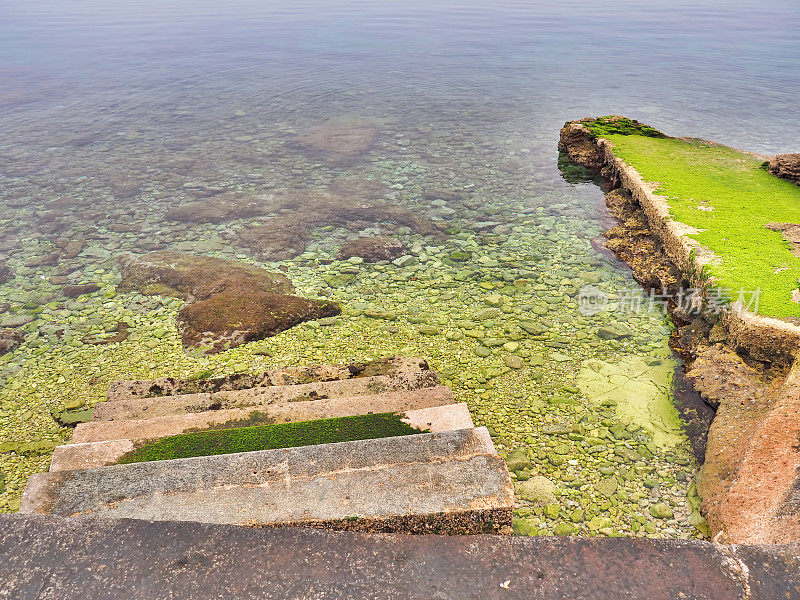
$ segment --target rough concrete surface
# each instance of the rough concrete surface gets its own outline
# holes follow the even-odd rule
[[[158,600],[167,598],[296,600],[402,600],[787,600],[800,599],[800,550],[799,546],[716,546],[705,542],[608,538],[597,539],[489,536],[421,536],[324,531],[304,529],[254,529],[195,523],[177,523],[3,514],[0,518],[0,599]]]
[[[249,389],[145,398],[124,399],[102,402],[94,406],[93,421],[152,418],[172,414],[194,413],[210,410],[247,407],[266,404],[363,395],[371,395],[392,391],[438,386],[437,376],[432,371],[392,374],[294,385],[261,387]]]
[[[71,444],[116,439],[151,439],[180,434],[190,430],[205,429],[225,423],[249,418],[252,411],[262,412],[273,422],[299,421],[373,413],[406,411],[454,403],[452,393],[445,385],[414,390],[403,390],[371,395],[256,405],[243,408],[223,409],[150,418],[113,421],[93,421],[79,424],[73,433]]]
[[[84,469],[116,464],[123,456],[135,448],[134,441],[155,438],[144,430],[139,434],[147,437],[131,439],[116,439],[103,441],[62,445],[55,448],[49,472]],[[473,423],[466,403],[459,403],[402,412],[402,420],[419,430],[427,430],[431,433],[473,428]]]
[[[183,520],[235,524],[260,524],[334,521],[362,516],[368,519],[393,519],[403,515],[423,516],[499,510],[498,516],[509,521],[514,501],[513,490],[505,461],[494,453],[494,447],[485,428],[481,428],[303,447],[110,466],[78,471],[61,471],[31,476],[22,501],[21,512],[72,515],[100,514],[116,518],[146,518],[156,520]]]

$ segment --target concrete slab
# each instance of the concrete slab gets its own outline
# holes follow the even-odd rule
[[[256,405],[244,408],[226,409],[164,416],[146,419],[95,421],[79,424],[73,432],[72,443],[81,443],[117,439],[150,439],[183,433],[190,430],[206,429],[233,421],[247,419],[253,411],[264,413],[266,417],[277,422],[299,421],[382,412],[398,412],[454,403],[451,390],[443,385],[415,390],[403,390],[379,394],[273,404]]]
[[[172,414],[194,413],[217,409],[238,408],[258,405],[364,395],[372,395],[391,391],[406,390],[437,386],[438,380],[432,371],[400,372],[393,375],[380,375],[341,380],[282,386],[273,386],[206,393],[144,398],[122,399],[102,402],[94,406],[93,421],[152,418]]]
[[[425,359],[408,357],[393,357],[385,359],[338,365],[317,365],[293,367],[281,367],[257,373],[244,373],[204,379],[193,379],[173,377],[165,377],[149,380],[119,381],[112,383],[107,394],[108,400],[122,400],[126,399],[224,391],[281,385],[291,385],[377,375],[392,375],[403,372],[429,371],[429,367]]]
[[[115,464],[127,453],[134,449],[135,443],[141,439],[155,439],[142,428],[139,433],[147,437],[135,439],[123,439],[63,445],[55,448],[51,463],[50,472],[93,468]],[[431,432],[438,432],[473,428],[473,423],[466,404],[460,403],[403,412],[403,420],[418,429],[426,429]]]
[[[323,527],[402,531],[434,531],[462,533],[505,530],[510,524],[514,501],[513,490],[505,461],[495,454],[486,428],[480,428],[305,447],[112,466],[76,471],[64,471],[34,475],[29,479],[19,512],[58,514],[72,516],[93,514],[117,518],[138,518],[256,525],[271,524],[306,524]]]
[[[447,405],[425,408],[417,410],[406,411],[402,420],[413,427],[434,432],[469,429],[474,426],[468,407],[466,403],[459,403]]]
[[[74,444],[58,446],[54,449],[49,472],[94,468],[114,464],[123,456],[135,448],[134,442],[129,439],[116,439],[104,441]]]
[[[325,531],[293,528],[255,529],[219,525],[23,515],[0,515],[0,599],[80,598],[84,600],[179,598],[210,600],[225,598],[360,600],[662,600],[800,600],[800,546],[728,546],[689,541],[610,538],[597,539],[493,536],[423,536]]]

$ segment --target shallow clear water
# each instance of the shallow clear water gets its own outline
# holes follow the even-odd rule
[[[798,150],[800,9],[794,2],[615,3],[613,7],[590,2],[292,2],[142,2],[117,6],[75,0],[42,3],[0,2],[0,254],[16,276],[0,287],[5,324],[25,321],[26,343],[0,359],[0,435],[3,441],[63,440],[70,434],[49,416],[76,397],[98,400],[114,379],[250,369],[291,362],[345,361],[397,353],[427,356],[479,422],[492,427],[498,449],[530,453],[532,465],[519,476],[539,483],[539,500],[522,503],[519,513],[527,532],[614,533],[676,537],[698,535],[686,495],[694,470],[692,454],[668,405],[674,361],[665,345],[670,326],[660,313],[580,315],[575,294],[586,283],[619,295],[636,285],[624,267],[594,249],[591,242],[607,226],[600,189],[590,183],[570,184],[558,172],[556,140],[566,119],[613,112],[641,119],[670,134],[701,136],[762,153]],[[212,357],[187,356],[182,350],[173,319],[182,302],[115,293],[118,255],[163,248],[212,253],[286,270],[302,294],[341,301],[344,317],[322,327],[312,324]],[[205,223],[170,221],[164,213],[187,202],[235,191],[267,195],[291,188],[322,190],[353,176],[384,182],[389,202],[452,229],[438,237],[374,222],[315,229],[305,251],[289,261],[242,240],[242,230],[270,219],[270,214]],[[406,267],[355,265],[335,259],[338,248],[347,238],[379,232],[396,234],[416,258]],[[330,125],[368,133],[369,146],[341,161],[297,145],[297,136]],[[47,453],[1,453],[0,510],[14,509],[28,473],[47,468]],[[131,325],[132,335],[122,344],[93,345],[85,339],[113,330],[121,318]],[[53,265],[35,264],[59,245],[76,240],[84,243],[81,254]],[[98,282],[100,292],[66,301],[58,292],[65,283]],[[670,503],[676,518],[655,518],[649,507]],[[621,321],[625,335],[597,336]],[[447,262],[458,249],[471,253],[467,262]]]

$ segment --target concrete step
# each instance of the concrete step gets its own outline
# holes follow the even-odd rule
[[[78,470],[116,464],[124,455],[134,449],[136,441],[154,439],[162,436],[154,435],[145,428],[138,430],[138,437],[83,443],[73,443],[55,448],[51,462],[50,471]],[[405,411],[402,420],[419,429],[426,429],[432,433],[437,432],[473,428],[473,423],[466,403],[462,403]]]
[[[0,516],[0,599],[50,598],[96,600],[184,598],[194,600],[253,598],[274,600],[321,599],[395,600],[446,599],[471,600],[778,600],[800,600],[800,552],[797,545],[732,546],[701,541],[664,539],[495,536],[380,535],[295,528],[254,529],[213,524],[7,514]]]
[[[192,430],[205,429],[249,418],[254,411],[262,413],[268,422],[293,422],[354,415],[387,412],[400,412],[450,404],[454,402],[451,390],[443,385],[415,390],[403,390],[379,394],[273,404],[261,404],[244,408],[222,409],[193,413],[170,415],[146,419],[103,421],[95,421],[79,424],[73,432],[71,444],[121,439],[149,439],[179,434]]]
[[[78,471],[63,471],[33,475],[28,481],[20,512],[77,516],[90,514],[107,517],[252,525],[298,525],[330,528],[417,532],[433,531],[466,533],[506,531],[510,525],[514,501],[513,489],[505,461],[495,454],[487,429],[480,428],[295,448],[101,467]]]
[[[173,414],[195,413],[218,409],[240,408],[268,404],[370,395],[392,391],[417,389],[437,386],[439,382],[434,371],[400,372],[393,375],[379,375],[340,380],[281,386],[274,386],[216,392],[144,398],[119,399],[102,402],[94,406],[93,417],[95,421],[113,420],[146,419]]]
[[[289,385],[346,379],[363,376],[386,375],[408,372],[428,371],[429,367],[424,359],[400,357],[340,365],[322,365],[299,367],[281,367],[254,374],[246,373],[203,379],[164,377],[152,380],[118,381],[110,386],[107,396],[109,400],[122,400],[126,399],[224,391],[281,385]]]

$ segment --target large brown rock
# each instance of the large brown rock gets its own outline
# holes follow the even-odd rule
[[[436,234],[440,232],[431,220],[408,208],[380,199],[388,190],[382,183],[364,179],[348,179],[334,181],[326,191],[304,190],[286,190],[277,198],[274,207],[279,213],[265,224],[241,230],[238,237],[242,243],[252,249],[277,259],[291,258],[303,252],[315,228],[330,225],[357,230],[377,224],[388,224],[407,227],[420,234]]]
[[[584,119],[580,121],[567,122],[561,130],[558,145],[558,149],[566,153],[572,162],[594,170],[599,171],[605,162],[601,151],[596,143],[596,139],[582,123],[592,119]]]
[[[800,368],[796,365],[785,380],[767,381],[761,373],[747,364],[735,353],[720,345],[699,348],[697,357],[687,375],[706,400],[719,407],[709,430],[706,456],[698,480],[698,492],[703,500],[701,510],[708,522],[713,535],[719,534],[723,540],[735,543],[773,544],[800,540],[800,388]]]
[[[674,290],[680,278],[679,273],[666,254],[661,244],[651,230],[645,214],[629,193],[622,189],[617,189],[606,194],[605,200],[610,212],[619,220],[619,224],[606,231],[604,235],[607,239],[604,246],[630,266],[637,281],[648,290]]]
[[[213,353],[275,335],[305,321],[340,315],[340,308],[335,302],[309,300],[293,296],[255,291],[244,294],[239,288],[211,296],[205,300],[191,303],[182,308],[178,316],[179,326],[184,345]]]
[[[771,157],[768,162],[768,170],[779,177],[786,179],[800,186],[800,153],[790,153],[786,154],[776,155]]]
[[[188,202],[170,210],[165,215],[165,219],[189,223],[218,223],[241,218],[248,218],[262,214],[269,209],[268,199],[260,196],[236,193],[226,193],[199,200]]]
[[[375,125],[365,120],[354,118],[340,118],[330,120],[320,125],[309,128],[299,133],[292,142],[297,146],[313,157],[318,158],[334,166],[340,166],[353,163],[361,155],[371,148],[380,133]]]
[[[270,272],[255,266],[237,261],[207,256],[194,255],[172,251],[156,251],[127,261],[122,270],[122,279],[118,287],[119,291],[131,291],[135,290],[147,295],[162,295],[178,297],[187,300],[203,300],[220,293],[234,289],[245,291],[258,291],[270,293],[289,293],[294,289],[291,281],[283,274]]]
[[[179,313],[178,319],[184,345],[213,353],[276,334],[305,321],[340,314],[337,303],[308,300],[288,295],[294,288],[286,276],[233,260],[160,250],[129,261],[123,268],[122,279],[118,287],[120,291],[136,290],[142,293],[174,296],[190,301]]]

